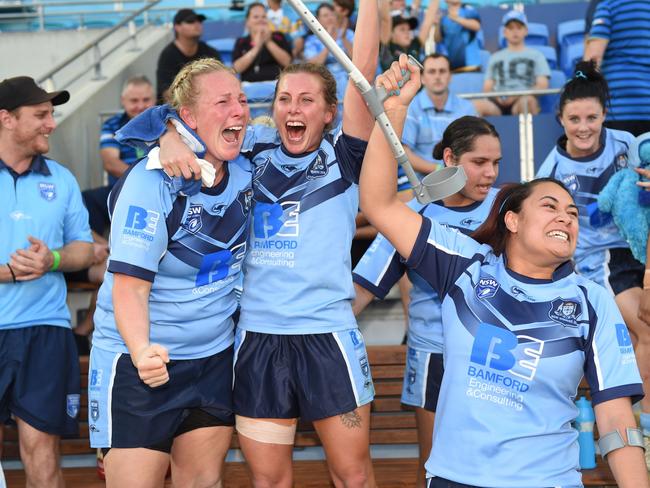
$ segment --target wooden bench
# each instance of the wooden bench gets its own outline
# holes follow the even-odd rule
[[[368,351],[369,361],[375,385],[376,397],[372,405],[370,441],[372,445],[417,445],[417,435],[414,412],[403,407],[400,402],[403,374],[406,357],[406,346],[369,346]],[[415,482],[417,459],[385,459],[373,461],[379,485],[383,487],[413,486]],[[95,450],[90,448],[88,438],[87,408],[88,357],[80,358],[82,393],[80,415],[80,439],[65,439],[61,441],[61,452],[63,456],[75,454],[93,454]],[[324,486],[328,485],[326,463],[319,461],[298,461],[296,465],[296,486],[300,486],[300,472],[310,480],[319,475],[320,483],[310,486]],[[616,486],[611,473],[606,463],[600,462],[596,469],[583,471],[583,483],[588,486]],[[320,441],[310,422],[300,422],[298,428],[295,444],[297,448],[320,446]],[[17,433],[13,427],[5,428],[3,459],[17,459],[19,455]],[[226,474],[226,486],[246,486],[245,481],[234,483],[246,477],[245,468],[239,463],[228,463]],[[235,434],[231,447],[238,448],[238,442]],[[86,469],[89,473],[94,474],[94,470]],[[79,476],[79,472],[75,472],[74,476]]]

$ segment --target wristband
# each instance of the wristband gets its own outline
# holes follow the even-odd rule
[[[52,250],[51,252],[53,256],[53,262],[50,271],[54,272],[55,271],[59,268],[61,257],[59,252],[55,250]]]
[[[12,282],[15,283],[16,283],[16,276],[12,268],[9,264],[10,263],[6,263],[6,265],[9,270],[12,277]]]

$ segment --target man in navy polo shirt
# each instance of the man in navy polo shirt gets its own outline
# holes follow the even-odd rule
[[[27,477],[27,486],[63,488],[63,480],[59,465],[58,436],[74,436],[78,433],[77,417],[79,410],[80,377],[77,353],[70,327],[70,315],[66,305],[66,288],[62,272],[79,270],[90,265],[93,259],[92,240],[88,223],[88,215],[82,203],[80,190],[72,173],[58,163],[43,156],[49,149],[49,137],[57,126],[53,116],[53,106],[65,103],[70,98],[67,91],[47,93],[28,77],[7,78],[0,83],[0,239],[0,394],[0,426],[13,414],[18,426],[21,457]]]

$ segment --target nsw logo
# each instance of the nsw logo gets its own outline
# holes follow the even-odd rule
[[[569,300],[558,298],[552,302],[550,311],[549,312],[549,318],[554,321],[558,322],[565,326],[574,327],[578,327],[578,319],[582,312],[580,303],[575,300]]]
[[[200,204],[192,204],[189,208],[187,213],[186,218],[182,226],[190,233],[195,234],[201,230],[202,226],[202,216],[203,206]]]
[[[563,176],[559,178],[572,195],[579,191],[580,187],[579,180],[576,174],[574,174]]]
[[[47,201],[53,201],[56,197],[56,193],[55,184],[51,183],[40,182],[38,185],[40,194],[41,197]]]
[[[491,278],[480,278],[475,288],[477,298],[482,299],[488,299],[494,297],[499,288],[499,284],[495,279]]]
[[[98,400],[91,400],[90,403],[90,415],[93,422],[96,422],[99,418],[100,414],[99,409],[99,404]]]
[[[80,394],[69,394],[66,398],[66,412],[68,416],[72,418],[76,418],[79,412],[80,404]]]
[[[328,174],[327,157],[326,153],[322,150],[319,150],[317,155],[314,160],[310,163],[305,177],[309,180],[320,178]]]

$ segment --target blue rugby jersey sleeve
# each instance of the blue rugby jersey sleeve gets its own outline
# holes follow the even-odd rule
[[[108,271],[128,275],[152,282],[158,270],[158,266],[167,249],[168,241],[166,218],[172,203],[170,194],[163,180],[161,170],[149,171],[142,166],[129,173],[116,200],[112,216],[110,238],[110,251]]]
[[[590,290],[589,302],[593,308],[592,312],[595,317],[590,317],[591,327],[585,357],[584,374],[589,385],[594,405],[612,399],[622,397],[632,397],[633,403],[643,397],[643,388],[634,353],[631,337],[616,304],[612,298],[605,290],[595,285]]]
[[[63,239],[64,245],[74,241],[93,242],[89,222],[89,216],[86,208],[83,203],[80,189],[76,180],[72,174],[64,168],[66,184],[68,191],[68,202],[64,220]]]
[[[469,265],[481,252],[481,245],[470,237],[454,229],[444,226],[423,216],[421,228],[410,256],[405,265],[415,270],[438,294],[442,301],[447,292]]]
[[[362,164],[368,142],[345,134],[342,131],[335,135],[334,148],[336,158],[340,166],[343,178],[351,183],[358,184]]]
[[[116,133],[115,139],[120,143],[125,144],[148,151],[167,130],[167,122],[172,118],[181,121],[175,110],[168,105],[161,105],[159,106],[151,107],[132,119],[120,129]]]
[[[383,299],[394,285],[403,276],[405,269],[403,262],[396,250],[384,236],[380,234],[375,239],[369,247],[353,271],[353,281],[379,298]]]
[[[590,33],[589,31],[588,38],[599,38],[607,40],[611,40],[611,13],[609,1],[600,1],[598,4],[594,13]]]

